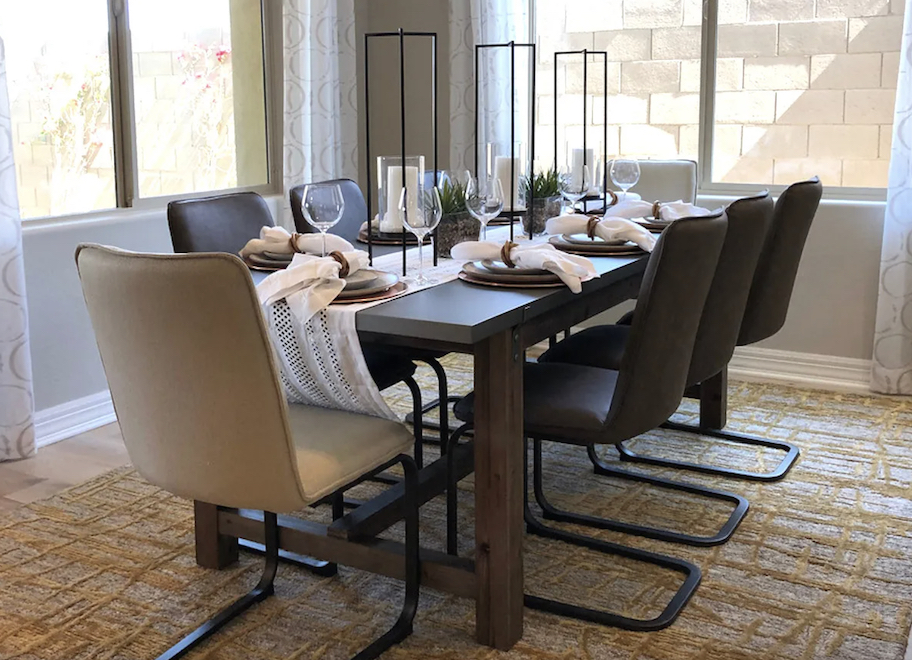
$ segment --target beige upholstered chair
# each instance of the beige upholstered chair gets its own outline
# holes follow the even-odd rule
[[[630,190],[639,194],[645,201],[673,201],[680,200],[691,203],[695,203],[698,179],[697,172],[697,165],[694,161],[686,160],[641,160],[640,164],[641,174],[639,182]]]
[[[278,380],[269,339],[249,273],[240,258],[226,254],[170,255],[137,254],[100,246],[82,245],[76,251],[77,266],[123,437],[133,465],[150,482],[178,496],[228,507],[264,510],[266,567],[258,586],[178,643],[160,658],[177,658],[246,609],[272,594],[279,552],[277,512],[292,512],[331,496],[397,462],[403,464],[408,504],[406,518],[406,602],[400,618],[391,630],[356,657],[360,659],[373,658],[410,633],[419,591],[416,465],[405,453],[414,441],[404,424],[343,412],[286,403]]]

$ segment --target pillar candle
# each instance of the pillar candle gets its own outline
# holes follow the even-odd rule
[[[504,196],[504,210],[519,210],[524,209],[523,199],[520,194],[520,175],[521,167],[519,158],[502,157],[497,156],[495,166],[495,176],[500,181]],[[512,181],[511,178],[511,163],[512,165]],[[511,199],[513,203],[513,208],[511,208]],[[513,197],[511,197],[511,190]]]
[[[583,149],[575,147],[572,151],[572,160],[571,179],[573,188],[579,190],[583,183],[583,170],[584,164]],[[589,169],[590,176],[587,182],[586,191],[592,185],[592,172],[594,171],[595,163],[594,149],[585,149],[586,155],[585,164]]]
[[[403,221],[398,208],[403,186],[402,168],[398,166],[389,166],[388,172],[386,200],[387,204],[386,212],[380,226],[380,231],[386,233],[400,232],[403,228]],[[408,212],[410,218],[415,218],[419,210],[419,191],[418,182],[419,176],[418,167],[406,166],[406,186],[408,190]]]

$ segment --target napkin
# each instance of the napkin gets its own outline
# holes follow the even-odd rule
[[[655,236],[642,226],[627,219],[605,217],[595,227],[595,235],[607,241],[620,240],[631,241],[647,252],[652,252],[657,240]],[[591,217],[581,214],[572,214],[552,218],[547,221],[545,232],[554,235],[588,233],[588,224]]]
[[[516,267],[545,270],[555,274],[576,294],[582,291],[581,283],[599,277],[591,261],[584,257],[561,252],[549,244],[528,244],[514,245],[509,255]],[[502,259],[501,252],[504,244],[490,241],[467,241],[454,246],[451,251],[451,256],[455,259],[465,261],[483,260],[488,259],[497,261]]]
[[[685,217],[710,215],[713,211],[678,200],[673,202],[659,203],[659,211],[657,219],[670,222]],[[613,217],[628,219],[650,217],[654,215],[654,203],[645,201],[628,199],[608,209],[605,215]]]
[[[259,238],[250,240],[239,253],[241,257],[268,252],[280,254],[307,253],[322,253],[322,238],[319,233],[291,234],[282,227],[272,226],[274,227],[265,226],[261,229]],[[336,235],[326,234],[326,252],[350,252],[355,250],[354,246],[346,240]]]
[[[260,303],[265,306],[284,298],[299,323],[305,323],[331,303],[345,287],[345,280],[341,277],[342,263],[333,257],[323,257],[306,254],[295,254],[289,266],[266,277],[256,288]],[[360,249],[336,253],[343,256],[349,267],[348,275],[368,266],[369,262],[368,254]]]
[[[639,194],[632,192],[627,192],[626,195],[621,191],[616,191],[608,189],[607,194],[607,201],[610,206],[615,206],[623,200],[630,201],[638,201],[642,199]],[[594,194],[600,195],[601,193],[596,190]]]

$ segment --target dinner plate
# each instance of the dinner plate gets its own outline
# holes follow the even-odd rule
[[[264,258],[279,262],[283,261],[286,262],[291,262],[295,254],[287,253],[277,253],[268,251],[264,251],[262,255]]]
[[[634,245],[624,251],[610,252],[594,252],[578,246],[563,244],[555,247],[560,251],[580,256],[590,257],[602,257],[607,258],[611,257],[640,256],[647,253]]]
[[[377,280],[382,273],[379,271],[368,269],[361,269],[349,275],[344,278],[346,283],[344,290],[349,291],[364,289]]]
[[[560,249],[569,248],[579,252],[584,252],[595,255],[605,255],[635,253],[642,251],[639,247],[632,243],[625,242],[622,244],[607,244],[603,243],[586,245],[568,242],[561,236],[553,236],[549,239],[549,243]]]
[[[522,283],[484,280],[476,277],[463,270],[458,275],[459,279],[469,283],[484,286],[499,288],[524,289],[555,288],[564,286],[560,280],[550,283],[530,283],[532,282]]]
[[[595,246],[622,245],[628,242],[622,239],[618,239],[607,241],[597,236],[592,239],[585,233],[581,233],[577,234],[564,234],[560,237],[567,243]]]
[[[243,257],[244,264],[251,270],[266,272],[274,272],[284,270],[288,264],[277,264],[274,262],[269,262],[268,264],[264,265],[252,261],[251,256]]]
[[[370,271],[376,274],[376,280],[367,286],[361,288],[344,290],[338,295],[337,300],[341,300],[355,298],[368,297],[388,290],[399,282],[399,278],[396,274],[379,271]]]
[[[520,268],[510,268],[500,261],[486,259],[479,262],[474,262],[476,266],[479,266],[491,272],[514,275],[548,275],[550,272],[542,269]]]
[[[251,264],[262,267],[269,267],[277,270],[286,268],[290,264],[290,260],[278,260],[267,257],[261,254],[250,254],[246,256],[246,261]]]
[[[542,274],[536,275],[523,275],[499,272],[492,272],[480,265],[480,262],[468,262],[463,267],[463,272],[467,273],[473,278],[490,282],[513,283],[545,284],[561,282],[557,275],[546,271]]]
[[[370,294],[366,294],[362,291],[356,292],[361,295],[343,298],[341,294],[330,304],[351,304],[373,302],[395,297],[407,290],[407,284],[404,282],[397,282],[396,284],[384,290]]]

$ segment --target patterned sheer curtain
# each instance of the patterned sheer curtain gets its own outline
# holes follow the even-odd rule
[[[0,38],[0,270],[2,274],[0,281],[0,461],[26,458],[34,454],[36,449],[33,416],[32,378],[28,336],[28,330],[21,233],[15,169],[13,158],[12,127],[6,73],[4,44]]]
[[[451,143],[450,168],[455,172],[474,170],[475,160],[474,130],[475,106],[475,44],[506,43],[510,41],[525,42],[529,40],[529,0],[451,0],[449,4],[451,51],[450,71],[451,81]],[[504,153],[509,149],[510,123],[510,72],[509,55],[505,51],[485,53],[482,60],[480,99],[485,111],[479,126],[479,150],[488,142],[496,142]],[[527,135],[531,129],[527,120],[528,81],[530,58],[525,50],[518,50],[517,55],[517,106],[516,140],[527,143]],[[485,155],[482,151],[480,160],[484,164]]]
[[[872,387],[874,391],[891,394],[912,394],[912,3],[907,3],[905,10],[904,32],[901,54],[884,232],[872,375]]]
[[[354,0],[285,0],[283,13],[284,43],[284,156],[285,211],[281,220],[289,229],[292,225],[287,190],[299,184],[337,178],[358,178],[356,35]]]

